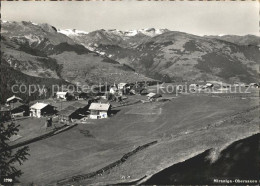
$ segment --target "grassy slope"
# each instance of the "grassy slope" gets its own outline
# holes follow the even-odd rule
[[[202,97],[184,96],[176,99],[163,105],[161,103],[143,104],[121,108],[117,115],[107,120],[91,120],[89,125],[80,125],[76,128],[56,136],[30,145],[30,150],[31,157],[22,167],[24,174],[21,179],[22,183],[34,182],[35,183],[48,183],[65,177],[94,171],[120,158],[125,153],[140,145],[151,141],[155,139],[160,141],[158,144],[142,152],[131,158],[124,164],[103,175],[92,180],[81,182],[84,184],[102,182],[100,183],[118,182],[122,175],[129,176],[133,179],[142,177],[144,175],[151,175],[165,168],[169,165],[185,160],[209,148],[215,147],[220,148],[233,141],[254,133],[258,128],[257,121],[253,120],[244,125],[240,119],[236,123],[229,121],[223,123],[222,125],[205,130],[209,123],[221,120],[229,115],[243,110],[247,108],[251,105],[258,105],[255,101],[245,100],[227,99],[203,96]],[[79,130],[88,130],[94,138],[85,137]],[[257,111],[246,116],[250,119],[256,118]]]
[[[219,154],[219,158],[215,162],[211,162],[209,158],[212,152],[208,150],[201,154],[183,162],[174,165],[164,170],[153,176],[148,180],[141,184],[148,185],[161,185],[184,184],[212,184],[214,179],[231,179],[235,182],[235,179],[246,180],[258,180],[259,176],[258,174],[259,170],[258,164],[259,160],[259,151],[258,153],[260,135],[258,134],[251,137],[237,141],[229,146],[225,149]]]

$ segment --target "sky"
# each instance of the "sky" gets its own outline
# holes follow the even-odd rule
[[[210,1],[144,1],[127,0],[129,1],[58,1],[54,2],[50,1],[32,2],[34,1],[1,1],[1,12],[2,20],[13,21],[31,21],[37,23],[48,23],[60,29],[76,29],[89,32],[100,29],[110,29],[129,30],[147,28],[166,28],[170,30],[191,33],[197,35],[220,35],[224,34],[243,35],[250,34],[259,35],[259,1],[220,1],[216,2]]]

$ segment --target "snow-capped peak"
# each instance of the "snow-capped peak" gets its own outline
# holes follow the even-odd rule
[[[159,35],[168,31],[170,30],[165,29],[161,29],[149,28],[145,28],[147,29],[132,30],[126,31],[124,32],[126,36],[134,36],[140,33],[151,37],[158,35]]]
[[[68,36],[74,35],[87,34],[89,33],[87,32],[74,29],[66,29],[64,30],[58,30],[58,32]]]

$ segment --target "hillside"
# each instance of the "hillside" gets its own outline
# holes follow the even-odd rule
[[[78,83],[83,84],[111,83],[124,81],[129,82],[153,80],[135,72],[135,70],[128,66],[89,50],[79,43],[75,42],[74,40],[63,34],[58,32],[56,28],[47,24],[38,24],[30,22],[13,22],[1,21],[1,50],[2,52],[1,59],[5,61],[11,67],[10,70],[15,70],[32,77],[51,78],[68,81],[74,84]]]
[[[254,45],[240,45],[231,42],[209,37],[202,37],[180,32],[168,31],[161,34],[140,40],[140,44],[130,45],[127,46],[114,40],[110,40],[105,34],[98,40],[96,36],[91,37],[93,40],[76,37],[75,42],[83,42],[92,43],[92,50],[96,51],[124,64],[127,64],[134,68],[137,72],[142,73],[150,77],[163,81],[197,81],[216,80],[228,82],[246,82],[246,83],[259,81],[257,73],[260,59],[260,55],[259,48]],[[88,33],[88,37],[93,36]],[[109,42],[102,42],[107,40],[108,38]]]
[[[0,68],[1,74],[1,85],[0,98],[1,104],[6,102],[5,101],[5,100],[13,95],[12,88],[13,85],[23,85],[22,91],[26,91],[24,92],[19,92],[19,87],[14,87],[14,91],[18,92],[15,95],[20,97],[26,102],[39,99],[44,99],[53,96],[52,87],[52,85],[57,85],[61,86],[62,85],[66,86],[71,84],[61,79],[51,78],[45,78],[29,76],[30,75],[25,74],[18,70],[16,70],[11,67],[7,64],[7,62],[2,59],[1,60],[1,64]],[[30,95],[29,93],[29,85],[33,85],[32,84],[41,86],[40,87],[40,89],[36,90],[35,91],[33,87]],[[45,93],[41,92],[41,90],[45,90],[46,92]]]
[[[244,46],[252,45],[260,47],[260,37],[253,35],[238,36],[234,35],[225,35],[221,36],[207,36],[210,38],[214,38],[225,41],[229,41],[228,42],[240,45],[246,45]]]
[[[185,184],[218,184],[219,186],[220,183],[213,182],[214,179],[227,180],[225,179],[235,181],[235,179],[246,180],[258,180],[259,176],[258,173],[259,153],[257,149],[259,148],[259,133],[250,137],[234,142],[220,153],[218,158],[215,162],[211,162],[209,157],[211,156],[213,150],[208,150],[192,158],[180,163],[174,165],[156,174],[146,181],[144,185],[162,185]],[[240,184],[235,182],[229,184]],[[242,183],[243,186],[248,183]],[[226,185],[227,183],[221,183]],[[254,183],[250,183],[254,185]]]

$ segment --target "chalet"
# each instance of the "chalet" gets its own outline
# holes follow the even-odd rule
[[[206,83],[205,88],[212,88],[214,85],[211,83]]]
[[[131,88],[130,84],[126,83],[120,83],[118,84],[118,88],[121,92],[122,91],[123,94],[128,94],[130,90],[130,86]]]
[[[111,105],[108,103],[91,103],[90,108],[89,106],[90,114],[89,118],[92,119],[99,119],[106,118],[110,115],[111,109]]]
[[[112,88],[111,86],[109,92],[112,94],[116,94],[118,92],[118,88],[116,86],[112,86]]]
[[[142,86],[136,85],[138,86],[133,86],[131,90],[129,92],[132,94],[138,94],[143,95],[148,94],[148,92],[146,88]]]
[[[73,119],[80,119],[85,116],[87,115],[87,111],[91,102],[89,100],[88,104],[84,104],[80,103],[77,102],[69,106],[62,110],[58,113],[59,117],[59,121],[67,123],[72,122]]]
[[[258,88],[259,87],[257,83],[250,83],[249,86],[253,88]]]
[[[56,92],[56,98],[59,99],[67,99],[68,95],[68,92]]]
[[[163,96],[160,94],[153,93],[149,93],[147,96],[149,101],[154,101]]]
[[[151,93],[153,92],[150,93],[146,95],[148,98],[148,99],[157,94],[155,93]]]
[[[9,105],[12,103],[20,102],[24,101],[22,99],[14,95],[13,96],[9,98],[6,100],[6,104]]]
[[[39,117],[45,116],[52,115],[56,113],[56,108],[53,106],[46,103],[40,103],[38,102],[36,103],[30,107],[30,116],[32,117],[36,117],[41,118]]]
[[[20,102],[17,102],[12,104],[11,103],[10,108],[11,112],[13,117],[22,116],[28,116],[29,114],[29,106],[25,104]]]
[[[197,84],[190,84],[189,87],[191,88],[195,88],[200,86]]]

